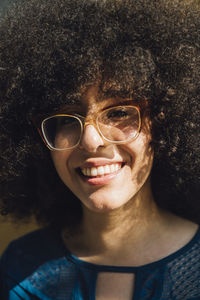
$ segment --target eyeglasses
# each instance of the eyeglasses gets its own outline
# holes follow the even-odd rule
[[[133,140],[137,138],[139,134],[141,126],[141,117],[140,110],[137,106],[127,105],[122,105],[109,108],[104,110],[97,115],[96,120],[92,122],[103,139],[111,143],[118,144],[124,144]],[[47,147],[51,150],[63,150],[72,149],[79,145],[82,136],[85,128],[91,122],[85,122],[85,117],[78,114],[56,114],[42,120],[40,127],[38,128],[39,132],[43,139]]]

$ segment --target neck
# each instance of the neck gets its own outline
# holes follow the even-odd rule
[[[147,239],[151,239],[153,234],[158,231],[159,226],[162,222],[161,213],[155,203],[151,191],[150,184],[149,181],[146,186],[134,197],[127,202],[124,206],[109,212],[95,212],[83,207],[83,219],[80,231],[78,237],[70,239],[68,247],[71,247],[72,252],[80,257],[98,256],[109,257],[119,256],[119,253],[126,255],[130,252],[132,253],[134,249],[143,247],[142,243],[147,243]]]
[[[124,241],[129,242],[133,247],[133,243],[137,243],[141,236],[151,227],[149,226],[153,224],[158,213],[158,209],[154,202],[152,194],[148,193],[147,195],[138,193],[138,195],[133,198],[127,203],[122,207],[118,208],[113,211],[101,213],[92,211],[85,208],[83,210],[83,226],[82,224],[83,231],[86,235],[87,243],[92,247],[100,249],[103,251],[124,246]]]

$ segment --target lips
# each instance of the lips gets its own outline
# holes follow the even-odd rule
[[[94,185],[102,185],[107,184],[112,180],[118,175],[125,164],[124,162],[109,162],[97,161],[99,162],[89,163],[85,164],[79,168],[78,167],[78,172],[82,179],[89,184]]]

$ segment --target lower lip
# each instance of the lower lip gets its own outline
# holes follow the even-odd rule
[[[91,185],[103,185],[107,184],[116,177],[118,176],[118,175],[121,171],[123,167],[117,171],[113,173],[104,175],[105,176],[93,177],[88,177],[81,174],[81,175],[80,175],[84,182],[86,182]]]

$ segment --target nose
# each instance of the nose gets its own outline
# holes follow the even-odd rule
[[[80,142],[80,146],[89,152],[96,152],[99,146],[103,146],[104,144],[104,142],[102,138],[95,127],[93,125],[89,124],[85,126],[83,134]]]

